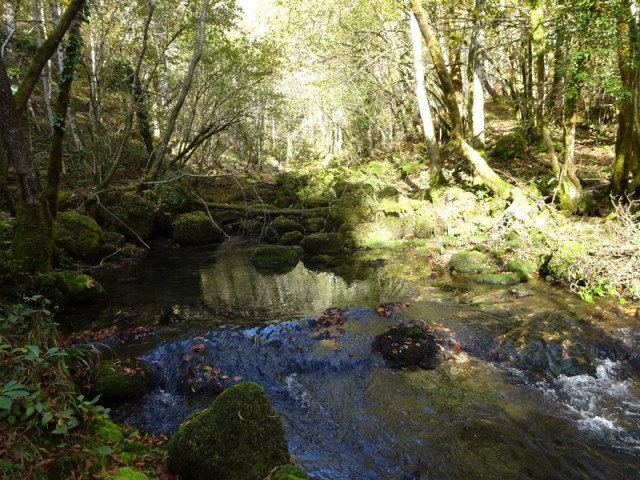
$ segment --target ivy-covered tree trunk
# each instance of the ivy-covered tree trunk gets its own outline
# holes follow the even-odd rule
[[[63,164],[62,159],[63,142],[65,135],[65,128],[70,96],[71,88],[75,75],[76,66],[79,60],[82,48],[81,23],[84,19],[82,14],[70,25],[69,36],[64,49],[63,69],[60,75],[59,91],[55,111],[55,119],[53,123],[53,131],[49,153],[47,184],[47,197],[49,208],[52,218],[55,218],[57,214],[58,194]]]
[[[21,190],[21,202],[11,246],[10,268],[13,274],[38,274],[51,270],[51,259],[53,244],[53,234],[52,219],[37,175],[37,171],[30,150],[26,132],[13,95],[4,60],[0,57],[0,129],[4,143],[17,172]]]

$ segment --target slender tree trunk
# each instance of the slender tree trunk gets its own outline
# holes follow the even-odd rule
[[[45,63],[40,75],[42,86],[42,96],[44,101],[48,119],[51,130],[53,131],[54,123],[54,116],[51,104],[51,82],[50,63],[49,61]],[[35,25],[36,37],[36,44],[39,49],[41,47],[46,36],[46,30],[44,24],[44,17],[41,5],[38,0],[33,0],[33,13]]]
[[[479,152],[469,145],[463,137],[462,120],[452,80],[444,61],[440,44],[435,35],[429,19],[421,4],[420,0],[411,0],[411,6],[429,51],[444,95],[444,99],[452,125],[452,143],[471,164],[482,181],[499,197],[508,197],[511,192],[511,187],[493,171]]]
[[[486,0],[476,0],[474,16],[474,24],[471,41],[471,48],[469,57],[471,81],[471,114],[472,146],[482,152],[485,150],[485,130],[484,93],[482,80],[484,76],[483,68],[484,64],[484,13]]]
[[[163,170],[165,166],[165,159],[173,133],[177,119],[191,87],[196,68],[202,56],[203,51],[206,38],[206,23],[208,11],[209,0],[203,0],[200,16],[199,29],[199,35],[192,58],[189,65],[187,73],[183,81],[181,92],[170,114],[165,131],[155,152],[150,162],[149,175],[150,179],[155,180]]]
[[[531,32],[531,40],[533,49],[536,84],[536,97],[535,118],[536,136],[542,136],[553,173],[559,177],[561,170],[557,155],[547,123],[545,112],[545,65],[546,37],[544,27],[544,14],[542,2],[539,2],[532,7],[530,12]]]
[[[63,68],[60,74],[59,91],[57,99],[53,132],[49,154],[47,184],[47,197],[50,214],[54,220],[57,214],[58,194],[63,162],[63,144],[67,115],[70,99],[71,88],[75,75],[76,66],[78,62],[82,47],[81,26],[81,13],[71,25],[68,38],[64,50]]]
[[[442,171],[442,163],[430,108],[426,92],[425,77],[425,72],[422,47],[422,39],[418,23],[413,12],[409,12],[410,22],[410,29],[413,51],[413,58],[415,81],[415,90],[429,158],[430,188],[434,188],[444,183],[445,180]]]
[[[624,10],[617,23],[617,38],[618,62],[621,81],[625,94],[619,106],[618,121],[618,127],[615,146],[615,156],[614,169],[611,180],[612,193],[617,196],[626,193],[633,167],[636,161],[634,157],[636,152],[634,148],[638,142],[638,132],[635,127],[635,119],[637,115],[636,106],[638,93],[637,76],[637,60],[638,56],[636,44],[638,37],[638,29],[632,14],[630,2],[623,2]]]
[[[583,58],[577,61],[574,71],[566,81],[568,89],[565,93],[563,115],[563,155],[562,166],[558,181],[557,195],[561,209],[570,213],[585,209],[584,200],[581,184],[576,174],[575,163],[575,138],[577,119],[577,106],[583,83],[583,71],[585,59]]]

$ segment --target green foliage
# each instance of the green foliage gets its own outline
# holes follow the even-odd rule
[[[519,131],[514,131],[514,132],[501,136],[495,143],[490,150],[489,155],[499,161],[507,161],[524,155],[527,147],[527,141],[524,135]]]
[[[594,302],[597,298],[608,297],[618,297],[619,295],[616,289],[615,282],[609,278],[602,278],[589,284],[589,286],[583,286],[579,287],[578,293],[581,299],[588,302]]]
[[[5,421],[12,425],[22,423],[43,428],[54,434],[65,434],[80,424],[87,416],[105,410],[95,404],[95,400],[90,402],[78,394],[68,375],[66,367],[66,354],[56,344],[56,336],[51,314],[43,297],[36,296],[25,300],[23,304],[0,308],[0,376],[3,380],[0,386],[0,421]]]

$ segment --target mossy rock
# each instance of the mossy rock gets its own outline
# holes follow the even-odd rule
[[[283,465],[276,470],[271,476],[271,480],[306,480],[309,478],[305,470],[302,469],[302,468],[291,465]]]
[[[508,272],[510,273],[492,273],[478,274],[473,277],[473,280],[478,283],[490,284],[499,285],[513,285],[525,282],[527,281],[527,276],[520,273]]]
[[[451,267],[458,273],[483,273],[492,269],[492,265],[488,257],[484,253],[473,250],[471,251],[464,251],[456,253],[451,257],[450,262]]]
[[[272,221],[270,225],[276,232],[280,238],[281,237],[288,232],[293,232],[297,231],[300,232],[304,230],[304,227],[298,222],[294,220],[284,216],[279,216]]]
[[[54,227],[54,241],[56,245],[64,250],[69,254],[76,258],[89,261],[93,261],[99,259],[101,252],[102,230],[93,218],[73,212],[63,212],[57,216]]]
[[[553,252],[552,256],[547,265],[547,269],[548,273],[558,278],[573,280],[577,273],[574,270],[577,261],[587,255],[587,250],[583,243],[571,240],[560,242],[557,249]]]
[[[153,203],[143,196],[130,193],[124,193],[117,191],[111,192],[102,199],[102,206],[98,210],[99,220],[103,227],[109,230],[116,231],[122,234],[130,241],[138,241],[138,237],[147,240],[151,239],[156,233],[156,209]]]
[[[107,361],[101,362],[100,366],[94,387],[94,393],[101,396],[104,401],[121,401],[128,400],[139,397],[147,393],[151,385],[152,375],[152,371],[149,366],[137,359],[121,359],[123,360]]]
[[[409,323],[393,326],[385,332],[375,337],[372,347],[374,351],[380,353],[390,366],[394,368],[400,368],[412,366],[419,366],[426,369],[434,369],[446,358],[441,338],[430,328],[418,323]]]
[[[285,245],[296,245],[300,243],[304,237],[303,233],[299,231],[290,231],[292,232],[287,232],[283,234],[280,238],[279,243]]]
[[[319,233],[324,229],[325,225],[325,218],[321,217],[312,217],[305,220],[304,223],[308,232],[311,233]]]
[[[490,157],[500,161],[505,161],[513,159],[523,155],[526,151],[528,143],[525,137],[521,132],[516,131],[500,137],[491,148],[489,153]]]
[[[306,236],[301,242],[301,244],[305,253],[311,255],[328,254],[328,255],[341,253],[344,248],[344,241],[342,235],[335,233],[317,233]]]
[[[66,270],[59,273],[60,277],[64,283],[67,295],[67,303],[71,304],[98,303],[104,300],[106,292],[102,285],[92,277],[88,275],[79,273],[72,271]]]
[[[120,427],[107,417],[99,417],[92,423],[92,434],[96,439],[97,441],[114,445],[120,445],[124,439],[124,432]]]
[[[223,233],[212,222],[208,215],[204,212],[200,211],[180,214],[172,224],[173,237],[176,242],[180,244],[201,244],[214,242],[219,240],[223,237]]]
[[[301,255],[297,249],[291,246],[281,245],[262,244],[256,248],[251,258],[251,262],[256,266],[265,267],[275,265],[296,265],[300,259]]]
[[[219,395],[210,407],[183,423],[168,444],[168,455],[167,464],[170,470],[185,480],[205,480],[214,479],[237,480],[263,480],[275,467],[287,463],[289,456],[282,422],[277,412],[271,406],[263,387],[251,382],[246,382],[232,386]]]
[[[112,476],[107,476],[105,480],[149,480],[149,477],[145,474],[130,467],[122,467],[118,469],[116,474]]]
[[[414,227],[414,234],[417,238],[424,239],[432,238],[432,237],[445,234],[448,229],[447,222],[438,215],[434,213],[424,213],[416,216]]]
[[[393,247],[399,244],[405,236],[407,227],[401,219],[393,217],[387,217],[377,222],[366,222],[357,226],[354,232],[354,238],[355,246],[372,249]]]
[[[510,272],[516,273],[521,275],[522,277],[526,278],[537,270],[536,265],[532,262],[528,260],[524,259],[519,260],[512,260],[508,263],[507,268]]]

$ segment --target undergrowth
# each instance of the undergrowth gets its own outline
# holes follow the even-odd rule
[[[131,466],[146,472],[148,478],[171,478],[163,474],[161,440],[142,435],[134,430],[124,430],[108,420],[108,410],[98,404],[96,399],[89,400],[80,394],[68,371],[69,354],[59,347],[57,330],[47,301],[42,296],[33,296],[11,306],[0,306],[0,439],[0,479],[75,479],[108,478],[115,475],[120,467]]]

